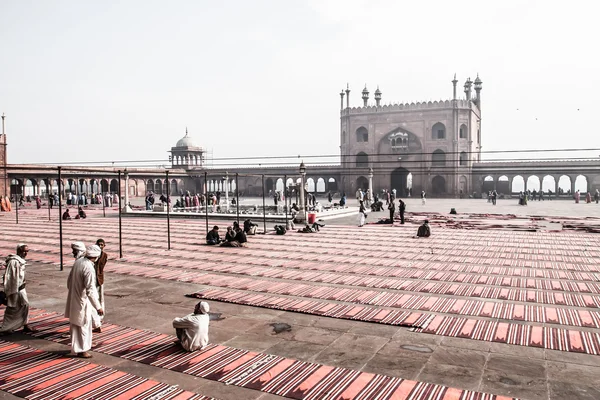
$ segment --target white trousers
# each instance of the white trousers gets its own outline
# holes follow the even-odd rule
[[[82,353],[90,350],[92,346],[92,322],[90,318],[87,324],[83,326],[79,326],[71,324],[70,326],[71,344],[72,352],[76,354],[77,353]]]
[[[363,226],[365,223],[365,215],[363,213],[359,213],[359,219],[358,226]]]
[[[104,315],[100,316],[97,312],[93,307],[91,307],[92,311],[92,329],[95,329],[101,327],[104,317]],[[98,295],[101,306],[104,311],[104,313],[106,313],[105,306],[103,285],[101,285],[96,287],[97,291],[98,291]]]
[[[425,205],[426,203],[426,198],[422,198],[422,205]]]

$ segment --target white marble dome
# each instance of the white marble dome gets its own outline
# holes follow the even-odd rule
[[[177,142],[175,147],[198,147],[194,144],[193,139],[186,133],[186,135],[178,141]]]

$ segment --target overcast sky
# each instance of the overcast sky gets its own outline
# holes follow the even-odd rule
[[[214,157],[339,154],[339,92],[349,81],[353,106],[361,105],[360,92],[366,83],[372,93],[379,84],[384,103],[423,101],[451,98],[453,75],[456,71],[460,86],[478,73],[483,81],[483,150],[600,148],[600,139],[595,118],[600,88],[597,24],[598,7],[594,1],[393,1],[315,0],[163,1],[147,0],[109,1],[1,0],[0,5],[0,113],[5,111],[10,163],[164,159],[169,149],[184,135],[186,126],[198,145],[214,150]],[[586,154],[598,158],[600,150]]]

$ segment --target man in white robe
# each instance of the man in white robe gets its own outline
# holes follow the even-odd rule
[[[0,329],[0,334],[8,334],[22,327],[24,333],[30,333],[34,331],[28,327],[28,320],[29,304],[27,294],[25,288],[25,267],[26,263],[25,259],[28,253],[28,246],[20,243],[17,247],[17,255],[9,255],[6,259],[6,268],[3,279],[4,289],[7,299],[7,304],[2,325]]]
[[[175,318],[173,321],[173,326],[176,330],[176,333],[182,347],[187,351],[193,351],[204,348],[208,343],[209,315],[209,304],[206,302],[200,302],[196,305],[193,313],[180,318]]]
[[[95,288],[96,276],[94,268],[94,263],[101,253],[99,246],[93,245],[86,251],[84,256],[77,258],[69,275],[67,284],[68,292],[65,315],[69,319],[70,327],[72,354],[82,358],[90,358],[93,356],[88,352],[92,346],[92,310],[96,310],[99,315],[103,315],[103,311],[99,302],[97,289]],[[81,249],[82,242],[77,242],[72,245],[74,251]]]

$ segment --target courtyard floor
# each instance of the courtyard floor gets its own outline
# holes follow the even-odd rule
[[[407,199],[408,224],[355,226],[356,216],[327,221],[327,227],[317,234],[258,235],[249,238],[250,248],[235,249],[203,246],[205,220],[171,220],[171,251],[166,249],[166,222],[161,219],[123,219],[123,259],[118,259],[118,224],[112,209],[104,219],[100,210],[89,210],[89,219],[66,221],[63,225],[65,269],[59,272],[59,258],[57,210],[49,222],[47,210],[22,209],[16,226],[14,213],[0,213],[0,255],[12,254],[17,243],[29,243],[27,290],[32,308],[32,325],[40,330],[36,335],[15,334],[0,339],[0,357],[11,362],[0,366],[0,398],[36,396],[49,399],[65,391],[44,392],[59,385],[66,370],[49,370],[63,365],[69,332],[62,317],[66,295],[66,281],[72,260],[69,244],[77,239],[89,244],[103,236],[110,256],[106,276],[107,317],[103,333],[94,335],[93,366],[69,366],[99,371],[90,389],[72,382],[67,390],[98,399],[89,390],[117,390],[124,378],[142,398],[194,398],[194,393],[219,399],[326,399],[349,398],[376,399],[503,399],[600,399],[600,238],[597,234],[571,230],[570,226],[595,225],[600,209],[596,204],[575,204],[569,201],[537,202],[519,208],[514,200],[500,200],[495,208],[484,200],[432,199],[423,207],[418,199]],[[199,297],[211,303],[210,347],[189,357],[176,350],[171,319],[191,312]],[[418,222],[426,217],[433,221],[433,237],[426,239],[413,239]],[[488,213],[547,216],[535,231],[524,231],[537,219],[479,215]],[[456,216],[467,230],[446,222],[451,206],[461,213],[479,214]],[[24,381],[15,365],[33,369],[37,380]],[[371,223],[388,214],[383,212],[369,215]],[[42,357],[44,364],[30,364]]]

